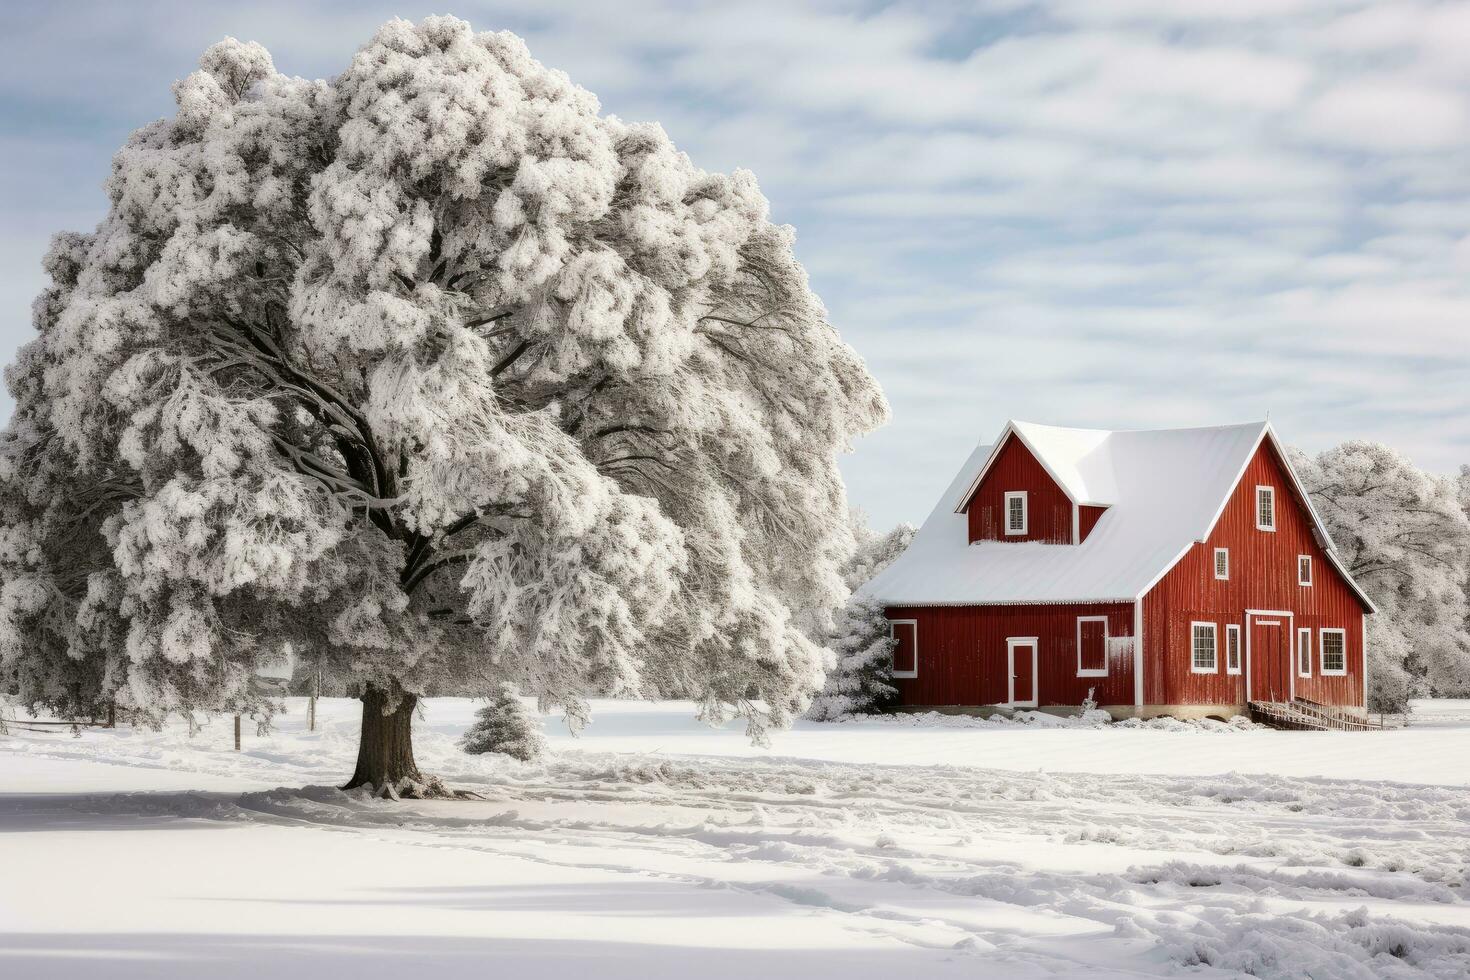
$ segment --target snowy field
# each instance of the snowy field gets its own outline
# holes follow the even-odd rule
[[[383,803],[336,792],[354,757],[357,702],[325,701],[319,731],[307,733],[300,699],[267,737],[247,728],[243,753],[232,752],[229,719],[216,719],[201,732],[95,731],[0,735],[0,977],[141,978],[517,977],[867,976],[1110,977],[1154,975],[1350,978],[1469,976],[1470,702],[1423,702],[1411,728],[1366,734],[1293,733],[1177,725],[1089,727],[948,719],[800,725],[765,750],[749,746],[737,724],[716,732],[694,723],[689,704],[598,703],[595,724],[576,741],[547,718],[554,754],[535,766],[459,753],[453,744],[475,705],[448,698],[429,702],[416,739],[420,766],[486,796],[485,802]]]

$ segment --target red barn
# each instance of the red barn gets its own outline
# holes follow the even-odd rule
[[[1335,718],[1365,716],[1365,623],[1373,604],[1347,573],[1269,423],[1151,431],[1088,430],[1009,422],[995,443],[973,452],[906,552],[862,589],[882,601],[895,638],[894,673],[904,707],[1074,709],[1090,692],[1114,716],[1225,717],[1250,710],[1268,714],[1281,706]]]

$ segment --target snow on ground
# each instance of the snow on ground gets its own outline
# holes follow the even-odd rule
[[[0,736],[0,977],[397,977],[409,968],[442,977],[599,975],[605,977],[888,976],[905,969],[936,976],[1083,976],[1465,977],[1470,974],[1470,907],[1465,903],[1470,809],[1470,702],[1422,703],[1411,728],[1377,733],[1283,733],[1212,726],[1091,727],[931,718],[800,725],[766,750],[749,746],[737,723],[717,732],[694,723],[690,704],[598,703],[596,722],[576,741],[548,718],[555,753],[538,765],[460,754],[453,744],[475,708],[468,700],[434,699],[417,729],[422,767],[486,796],[485,801],[388,804],[337,792],[355,753],[356,702],[324,701],[319,732],[306,732],[299,699],[268,736],[248,730],[237,755],[226,718],[190,738],[184,728]]]

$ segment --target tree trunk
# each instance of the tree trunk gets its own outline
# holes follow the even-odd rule
[[[358,759],[355,772],[343,789],[367,786],[378,792],[387,790],[396,794],[401,786],[423,784],[424,780],[415,763],[412,747],[412,719],[418,698],[411,694],[400,694],[393,712],[388,713],[389,697],[385,691],[369,686],[361,696],[363,710]]]

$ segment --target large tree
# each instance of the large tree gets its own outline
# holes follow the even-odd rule
[[[742,713],[756,733],[801,711],[820,682],[820,655],[791,611],[836,608],[845,594],[838,567],[852,546],[836,454],[887,416],[880,388],[833,328],[751,174],[702,172],[658,128],[602,116],[596,97],[534,60],[515,35],[478,33],[451,17],[386,23],[336,79],[311,81],[278,74],[262,46],[226,39],[174,88],[177,114],[136,131],[116,156],[106,187],[112,207],[94,233],[58,235],[45,263],[53,284],[35,301],[36,336],[7,373],[17,405],[0,457],[0,667],[24,702],[76,712],[110,701],[144,720],[208,710],[269,712],[249,682],[257,667],[294,647],[361,685],[364,718],[358,766],[348,785],[423,793],[410,742],[415,698],[445,681],[513,682],[581,718],[586,695],[694,695],[710,714]]]
[[[1466,577],[1470,559],[1470,521],[1458,499],[1455,481],[1420,470],[1405,457],[1382,444],[1352,440],[1313,457],[1293,451],[1293,463],[1354,579],[1371,595],[1380,612],[1369,620],[1370,700],[1380,710],[1402,709],[1409,696],[1470,692],[1470,637],[1466,633]]]

